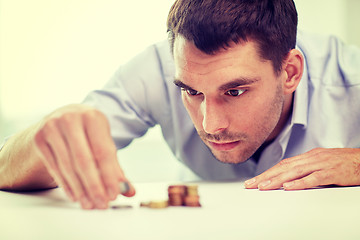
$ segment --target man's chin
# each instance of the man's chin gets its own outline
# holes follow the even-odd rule
[[[240,154],[235,154],[227,151],[221,152],[211,150],[212,153],[215,158],[220,162],[228,164],[240,164],[245,162],[252,156],[250,155],[249,157],[238,155]]]
[[[230,164],[240,164],[245,162],[255,153],[257,149],[257,145],[247,140],[238,140],[230,142],[222,143],[218,143],[210,141],[204,138],[202,138],[203,141],[208,148],[211,152],[214,157],[220,162]],[[242,139],[246,139],[244,136]],[[236,139],[241,139],[240,137]]]

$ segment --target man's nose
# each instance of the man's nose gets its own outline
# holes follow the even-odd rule
[[[224,130],[228,127],[229,122],[228,122],[226,110],[217,99],[204,99],[200,107],[200,110],[202,114],[203,118],[203,123],[202,121],[203,128],[205,132],[211,134],[215,134],[220,132]]]

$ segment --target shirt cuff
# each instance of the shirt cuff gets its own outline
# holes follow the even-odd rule
[[[8,140],[11,136],[7,136],[9,137],[5,137],[1,143],[0,146],[0,151],[1,151],[3,147]]]

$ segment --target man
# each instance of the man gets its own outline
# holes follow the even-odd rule
[[[157,124],[161,125],[165,139],[176,156],[203,179],[215,180],[252,178],[244,183],[246,187],[264,190],[283,188],[287,190],[303,189],[332,184],[345,186],[360,185],[360,75],[358,69],[360,65],[360,50],[343,46],[335,39],[316,36],[299,35],[296,49],[297,15],[293,0],[230,1],[226,0],[177,0],[169,12],[168,23],[170,44],[163,42],[152,46],[120,69],[102,90],[91,92],[82,105],[71,105],[57,110],[30,128],[10,138],[0,152],[0,189],[20,190],[55,187],[61,185],[72,201],[79,201],[83,209],[106,208],[109,201],[115,199],[120,192],[119,183],[128,182],[116,159],[116,150],[125,147],[135,138],[144,135],[147,129]],[[130,188],[122,195],[131,196],[136,193],[130,183]]]

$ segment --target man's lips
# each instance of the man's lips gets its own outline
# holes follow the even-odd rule
[[[231,150],[237,146],[239,143],[240,145],[240,141],[228,142],[220,143],[222,142],[214,142],[208,141],[209,145],[215,150],[220,151],[227,151]]]

